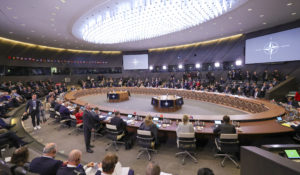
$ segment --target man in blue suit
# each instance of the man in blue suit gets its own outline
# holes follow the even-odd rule
[[[28,101],[27,105],[26,106],[24,114],[27,114],[29,112],[30,117],[31,115],[32,120],[32,124],[34,128],[34,130],[41,129],[40,124],[40,118],[39,114],[40,112],[40,108],[42,105],[42,104],[38,99],[37,101],[37,96],[38,95],[34,94],[32,95],[32,99]]]
[[[63,164],[63,162],[59,160],[56,160],[54,159],[56,155],[57,149],[57,147],[55,143],[47,143],[43,150],[43,155],[42,157],[38,157],[32,160],[30,164],[29,171],[35,173],[42,175],[56,175],[57,171]]]
[[[61,105],[60,109],[59,107],[59,112],[61,116],[61,120],[71,119],[70,114],[71,116],[71,113],[69,109],[68,110],[69,103],[67,102],[66,101],[65,105]],[[66,123],[70,128],[71,124],[71,121],[69,121]]]
[[[65,166],[60,167],[56,175],[85,175],[85,172],[82,165],[80,164],[81,160],[81,158],[82,154],[80,150],[75,150],[77,149],[73,150],[69,153],[67,165]]]

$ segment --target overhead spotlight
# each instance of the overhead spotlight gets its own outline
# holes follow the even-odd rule
[[[162,68],[164,69],[162,70],[166,70],[167,68],[168,67],[164,65]]]
[[[180,63],[178,66],[179,69],[182,69],[183,67],[182,63],[181,65]]]
[[[198,62],[195,66],[196,68],[200,68],[201,66]]]
[[[242,65],[242,61],[240,60],[236,60],[236,63],[235,61],[236,66],[241,66]]]
[[[149,66],[149,70],[153,70],[153,66]]]
[[[220,63],[219,62],[215,62],[214,66],[217,68],[220,67]]]

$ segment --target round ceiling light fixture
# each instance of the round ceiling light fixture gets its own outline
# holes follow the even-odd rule
[[[88,42],[99,44],[109,44],[122,43],[148,39],[187,29],[208,21],[226,13],[245,3],[248,0],[126,0],[117,0],[113,1],[107,1],[97,6],[78,19],[73,26],[72,32],[75,36]]]

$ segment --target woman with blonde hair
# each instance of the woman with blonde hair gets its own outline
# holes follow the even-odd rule
[[[194,128],[192,123],[189,122],[189,118],[188,115],[183,115],[183,117],[182,122],[179,123],[177,128],[176,130],[177,136],[180,133],[192,133],[194,132]]]
[[[140,125],[139,129],[141,130],[145,130],[150,131],[155,140],[155,145],[158,145],[158,130],[157,126],[153,123],[152,118],[152,116],[151,115],[147,115],[144,120],[144,122]]]

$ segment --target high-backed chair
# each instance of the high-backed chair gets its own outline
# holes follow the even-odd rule
[[[107,144],[106,148],[104,149],[107,151],[109,147],[114,146],[115,150],[118,151],[118,147],[117,144],[125,144],[125,142],[120,141],[123,137],[124,135],[125,137],[125,134],[123,130],[119,131],[118,131],[116,126],[115,125],[107,124],[106,125],[106,137],[111,140],[111,142]]]
[[[137,155],[137,159],[139,159],[142,154],[146,153],[148,155],[148,159],[150,162],[151,158],[151,152],[157,153],[157,150],[154,149],[155,143],[154,138],[151,133],[150,131],[142,130],[137,130],[137,142],[140,147],[141,145],[141,149],[139,150],[139,154]]]
[[[83,123],[81,123],[77,124],[76,117],[74,115],[70,115],[71,119],[71,127],[74,128],[71,132],[68,133],[69,135],[73,135],[71,134],[76,133],[77,136],[79,132],[83,132]]]
[[[194,151],[196,148],[196,144],[195,133],[178,133],[177,138],[177,147],[181,150],[183,151],[176,153],[176,157],[180,155],[183,155],[182,163],[184,166],[185,162],[185,160],[188,156],[189,157],[194,160],[194,163],[196,163],[198,162],[195,156],[196,154],[197,153],[191,151]]]
[[[239,145],[238,134],[220,134],[220,138],[215,138],[215,143],[218,150],[218,151],[222,153],[215,154],[215,157],[224,157],[222,161],[221,162],[221,166],[224,167],[224,163],[226,159],[228,159],[232,161],[236,166],[238,168],[240,167],[238,163],[233,159],[235,158],[234,154],[239,152]]]

